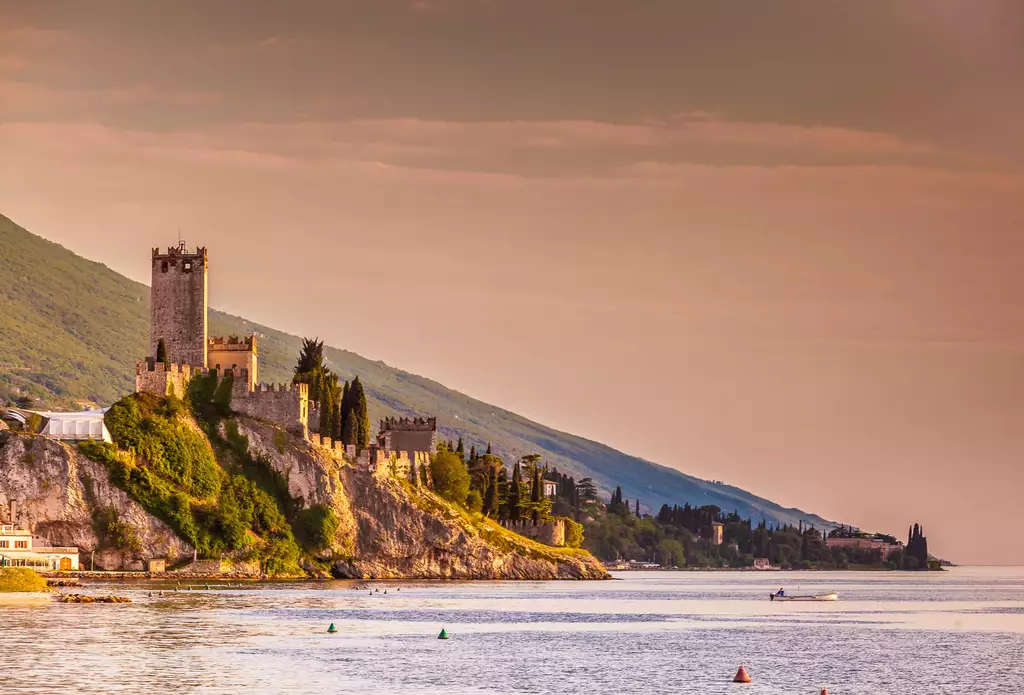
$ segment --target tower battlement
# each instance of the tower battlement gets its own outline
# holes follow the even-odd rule
[[[185,246],[181,241],[177,247],[167,247],[167,251],[163,254],[159,248],[152,248],[152,257],[154,262],[158,260],[163,261],[191,260],[200,259],[205,262],[207,258],[207,251],[206,247],[198,247],[193,251],[189,251]]]
[[[257,338],[253,335],[248,336],[210,337],[208,340],[208,350],[237,351],[248,351],[257,349]]]

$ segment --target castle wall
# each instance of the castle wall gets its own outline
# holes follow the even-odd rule
[[[204,371],[200,368],[195,370],[187,364],[163,363],[151,359],[136,361],[136,391],[151,393],[160,396],[165,396],[172,393],[179,398],[184,398],[188,384],[194,375]]]
[[[433,453],[436,449],[436,418],[389,418],[381,421],[379,425],[378,446],[386,451],[405,452],[412,458],[416,452],[422,452]]]
[[[250,392],[244,381],[236,379],[232,392],[231,409],[237,412],[278,424],[291,432],[304,438],[308,438],[308,384],[259,384]]]
[[[207,254],[205,248],[198,248],[195,253],[188,253],[183,247],[170,248],[163,254],[153,248],[152,257],[150,355],[156,356],[159,340],[164,340],[168,362],[184,363],[189,365],[206,366],[207,329]]]
[[[565,545],[565,524],[563,519],[554,520],[535,523],[531,520],[507,521],[500,522],[502,526],[521,535],[546,545],[559,547]]]

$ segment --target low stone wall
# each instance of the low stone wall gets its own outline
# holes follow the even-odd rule
[[[260,575],[259,562],[249,562],[233,561],[226,559],[203,559],[194,561],[181,568],[167,573],[173,575],[212,576],[235,576],[254,577]]]

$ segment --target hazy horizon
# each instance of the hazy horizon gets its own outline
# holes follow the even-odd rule
[[[544,423],[703,478],[731,483],[783,504],[902,538],[912,522],[924,525],[932,553],[961,562],[1024,563],[1024,538],[995,532],[1024,522],[1015,494],[1024,486],[1024,401],[1024,173],[1023,6],[1017,2],[739,3],[486,2],[481,0],[247,4],[243,14],[220,4],[110,2],[22,5],[0,2],[0,211],[29,230],[148,285],[148,248],[185,240],[211,249],[210,306],[378,359]]]

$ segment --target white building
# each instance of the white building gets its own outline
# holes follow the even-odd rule
[[[17,567],[25,567],[42,571],[70,571],[79,569],[79,552],[77,547],[60,547],[34,546],[31,532],[3,523],[0,527],[0,566]]]
[[[74,440],[95,439],[111,443],[112,439],[104,423],[104,416],[106,409],[97,409],[74,412],[38,412],[39,415],[47,419],[46,425],[41,433],[46,436],[66,440]]]

